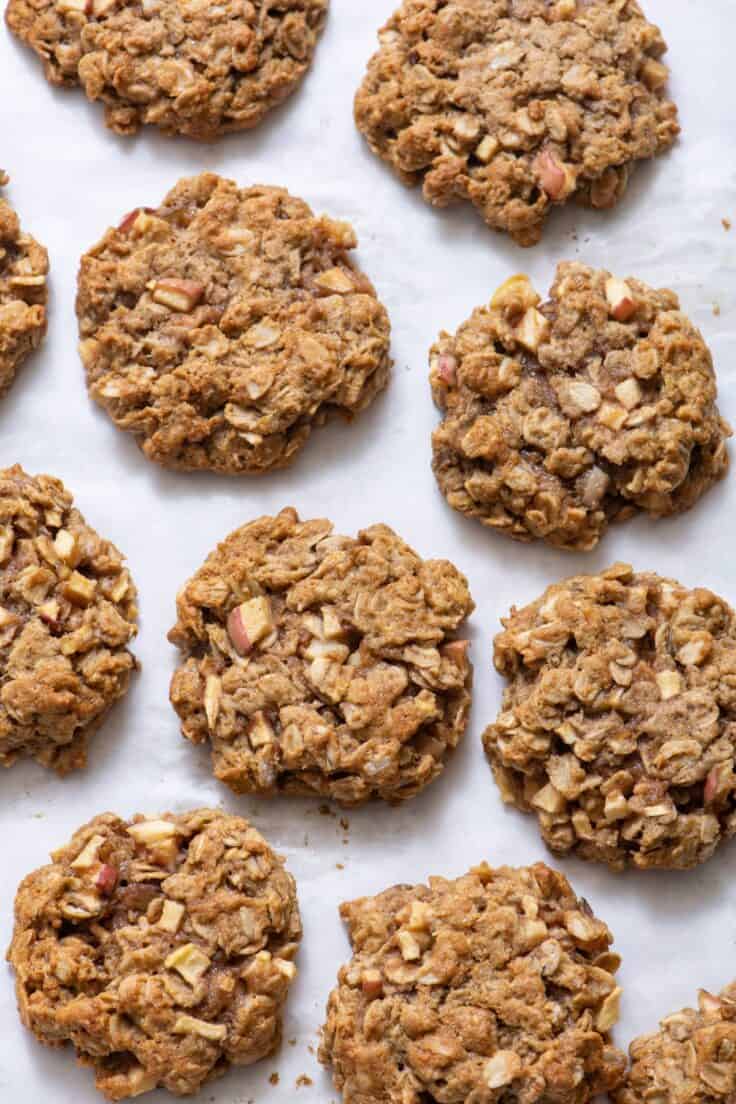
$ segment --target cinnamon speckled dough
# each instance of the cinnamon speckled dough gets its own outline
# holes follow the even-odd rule
[[[16,991],[21,1020],[42,1042],[55,1047],[71,1042],[81,1063],[94,1069],[97,1088],[110,1100],[122,1100],[161,1086],[179,1095],[191,1094],[232,1065],[248,1065],[272,1053],[280,1042],[282,1009],[296,969],[292,961],[302,934],[294,881],[260,834],[245,819],[202,808],[189,813],[123,820],[109,812],[96,817],[76,832],[69,843],[52,854],[52,862],[23,879],[15,901],[15,928],[8,956],[16,975]]]
[[[356,122],[374,152],[392,165],[407,184],[422,182],[425,199],[440,207],[462,198],[471,201],[491,228],[508,232],[518,244],[529,246],[539,241],[550,207],[573,198],[596,209],[614,206],[624,192],[632,162],[667,151],[679,132],[676,107],[663,96],[669,70],[659,60],[666,47],[658,28],[647,22],[635,0],[406,0],[379,33],[380,45],[355,100]]]
[[[335,535],[328,520],[301,521],[291,508],[274,517],[264,517],[235,531],[215,550],[177,597],[178,621],[168,636],[184,654],[171,682],[171,700],[181,719],[183,736],[196,743],[210,742],[215,775],[237,792],[320,794],[350,806],[378,796],[394,803],[411,797],[438,776],[466,728],[472,673],[466,642],[453,637],[474,607],[465,578],[447,560],[421,560],[390,528],[377,524],[353,538]]]
[[[634,278],[623,280],[574,261],[560,263],[548,299],[544,304],[525,276],[512,277],[496,291],[488,306],[477,308],[454,336],[443,331],[430,353],[432,392],[445,418],[433,436],[433,466],[441,491],[453,508],[524,542],[539,539],[573,551],[592,549],[611,523],[642,512],[657,518],[687,510],[729,467],[725,441],[732,431],[718,413],[712,356],[700,333],[681,311],[674,292],[654,289]]]
[[[35,239],[21,230],[18,217],[6,200],[0,198],[0,395],[10,386],[20,365],[41,342],[46,332],[47,324],[46,305],[48,297],[46,279],[49,267],[47,251]],[[7,174],[0,169],[0,188],[9,182]]]
[[[530,867],[492,869],[484,864],[455,881],[433,876],[427,886],[396,886],[378,895],[349,902],[340,907],[353,947],[353,959],[339,971],[338,982],[329,999],[319,1058],[332,1069],[336,1087],[351,1104],[418,1104],[425,1099],[444,1104],[516,1104],[581,1104],[620,1083],[626,1058],[611,1043],[609,1031],[617,1020],[621,992],[614,977],[620,961],[610,950],[611,932],[575,894],[565,876],[540,863]]]
[[[537,815],[544,840],[554,852],[604,862],[615,868],[688,868],[706,860],[736,829],[736,617],[732,608],[706,588],[689,589],[653,573],[635,573],[629,565],[619,564],[598,575],[578,576],[548,588],[539,600],[510,614],[495,641],[495,665],[508,682],[499,718],[484,733],[484,744],[505,800]]]
[[[209,468],[228,474],[255,473],[289,464],[312,432],[334,410],[349,418],[366,407],[387,383],[390,367],[388,318],[368,279],[347,256],[357,243],[350,225],[314,215],[308,206],[282,189],[259,186],[241,190],[232,182],[207,173],[178,182],[158,209],[133,211],[82,258],[77,302],[82,354],[90,393],[120,428],[135,435],[148,459],[179,469]]]
[[[9,0],[6,17],[9,28],[41,57],[47,79],[55,85],[82,86],[90,100],[104,102],[106,124],[119,134],[133,134],[144,124],[153,124],[169,135],[177,133],[200,139],[212,139],[223,133],[255,127],[266,113],[289,95],[307,72],[327,14],[328,0],[279,0],[278,4],[231,0],[212,5],[201,0],[147,0],[140,6],[113,0]]]
[[[11,766],[20,756],[29,756],[62,774],[85,765],[88,740],[115,701],[126,692],[136,661],[126,646],[137,632],[136,591],[121,554],[86,523],[61,481],[46,475],[30,477],[18,465],[0,472],[0,766]]]
[[[699,991],[698,1010],[687,1008],[669,1015],[661,1022],[659,1032],[636,1039],[629,1048],[632,1065],[624,1084],[614,1096],[615,1104],[715,1104],[731,1101],[736,1090],[736,985],[731,983],[717,997],[704,990]]]

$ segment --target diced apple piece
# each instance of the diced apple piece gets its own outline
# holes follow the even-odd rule
[[[455,357],[449,354],[441,354],[438,358],[436,364],[437,373],[442,381],[448,386],[454,386],[457,379],[457,361]]]
[[[162,913],[158,923],[158,927],[172,934],[178,932],[185,914],[185,907],[180,903],[168,899],[164,901]]]
[[[666,65],[652,58],[648,58],[643,64],[639,73],[640,78],[645,85],[652,91],[656,91],[662,88],[667,82],[669,75],[669,71]]]
[[[194,1034],[211,1041],[219,1042],[224,1040],[228,1034],[226,1025],[215,1024],[200,1020],[188,1015],[182,1015],[177,1018],[172,1031],[177,1034]]]
[[[165,968],[176,970],[190,985],[195,986],[208,969],[211,963],[211,959],[194,944],[189,943],[175,949],[165,960]]]
[[[642,396],[642,391],[638,382],[634,377],[630,377],[618,385],[615,389],[615,395],[619,402],[628,410],[632,410],[640,403]]]
[[[256,749],[273,743],[275,736],[273,728],[265,715],[262,711],[258,711],[252,716],[248,730],[248,736],[251,746]]]
[[[333,610],[329,609],[324,609],[322,613],[322,629],[325,639],[330,640],[341,639],[345,635],[341,620]]]
[[[493,1090],[501,1088],[511,1083],[522,1072],[522,1062],[516,1052],[508,1050],[499,1050],[485,1064],[483,1068],[483,1078],[489,1089]]]
[[[105,896],[110,896],[116,887],[119,873],[117,868],[110,864],[103,864],[100,868],[95,879],[95,884],[99,892]]]
[[[14,536],[12,528],[3,526],[0,530],[0,564],[4,564],[10,557],[12,553],[14,541]]]
[[[155,302],[176,311],[186,313],[194,309],[204,296],[205,286],[190,280],[168,279],[153,281],[152,290],[152,297]]]
[[[507,279],[496,291],[492,297],[490,303],[491,309],[510,310],[519,314],[531,307],[535,307],[540,302],[540,296],[534,289],[528,276],[520,273]]]
[[[89,0],[56,0],[55,8],[60,14],[79,13],[89,14],[91,7]]]
[[[273,959],[273,964],[277,971],[283,975],[288,981],[292,981],[295,977],[297,973],[297,967],[293,962],[277,957]]]
[[[130,577],[127,571],[123,570],[119,578],[110,591],[110,596],[113,602],[120,602],[128,592],[130,585]]]
[[[75,570],[65,582],[62,589],[65,597],[74,604],[84,606],[88,605],[93,599],[97,585],[96,581],[80,574]]]
[[[420,960],[421,956],[421,948],[415,937],[409,931],[403,930],[397,934],[397,942],[403,959],[408,962]]]
[[[304,653],[305,657],[311,661],[322,658],[332,660],[338,663],[343,663],[347,658],[349,654],[349,649],[346,645],[335,640],[329,641],[324,641],[313,638]]]
[[[627,282],[616,277],[610,277],[605,283],[605,293],[609,308],[609,313],[616,321],[623,322],[627,321],[636,311],[637,304],[633,293]]]
[[[134,209],[124,216],[117,228],[120,233],[128,233],[134,227],[140,215],[146,215],[154,213],[155,209],[147,207],[140,207]]]
[[[60,611],[59,601],[51,599],[37,607],[37,611],[42,620],[53,627],[57,625]]]
[[[205,713],[209,729],[213,731],[219,714],[222,693],[222,685],[221,680],[216,676],[212,675],[207,677],[205,687],[204,702]]]
[[[96,834],[90,838],[76,858],[70,865],[71,869],[78,870],[86,870],[90,869],[97,864],[99,851],[105,840],[103,836]]]
[[[75,536],[66,529],[60,529],[58,532],[54,541],[54,549],[59,558],[70,567],[76,567],[81,557],[81,553]]]
[[[355,284],[348,274],[338,266],[320,273],[314,277],[314,283],[321,289],[330,293],[343,294],[348,294],[355,291]]]
[[[493,158],[500,147],[500,143],[496,137],[490,135],[486,135],[477,146],[474,152],[475,157],[484,164],[488,164]]]
[[[574,190],[575,182],[575,175],[566,164],[560,161],[551,150],[545,150],[535,158],[535,166],[543,191],[554,201],[563,199]]]
[[[383,979],[381,973],[376,969],[365,969],[361,976],[361,988],[364,995],[370,999],[375,999],[380,998],[383,994]]]
[[[682,689],[682,680],[680,674],[676,671],[666,670],[659,672],[656,676],[656,681],[659,688],[661,698],[666,701],[678,695]]]
[[[235,608],[228,617],[227,628],[229,636],[236,650],[242,655],[247,655],[257,643],[269,634],[273,628],[273,620],[269,600],[265,597],[258,597],[249,600]]]
[[[127,830],[137,843],[148,845],[168,841],[174,838],[177,834],[176,826],[169,821],[161,819],[150,819],[141,821],[130,825]]]
[[[515,336],[519,343],[531,352],[536,353],[539,347],[548,337],[550,328],[548,320],[535,307],[527,309],[515,331]]]

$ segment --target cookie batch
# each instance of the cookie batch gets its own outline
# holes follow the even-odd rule
[[[234,795],[394,806],[415,798],[443,774],[468,729],[473,687],[468,620],[476,609],[465,574],[373,518],[356,535],[342,535],[297,493],[298,507],[254,519],[249,511],[176,593],[170,704],[186,741],[207,748],[214,777]],[[355,263],[356,229],[274,184],[239,181],[207,171],[172,182],[166,196],[141,196],[80,258],[76,301],[81,367],[89,396],[150,461],[176,472],[253,477],[295,465],[335,414],[353,421],[391,384],[391,320],[369,276]],[[391,886],[340,905],[352,952],[329,995],[317,1053],[346,1104],[582,1104],[605,1092],[615,1104],[724,1104],[736,1094],[736,982],[663,1019],[657,1031],[632,1041],[628,1056],[613,1041],[626,979],[611,930],[563,874],[544,864],[494,868],[485,861],[459,876]],[[106,1099],[117,1102],[158,1089],[191,1096],[233,1067],[250,1065],[278,1052],[302,931],[295,878],[252,822],[219,808],[123,815],[98,811],[19,886],[9,955],[21,1021],[43,1044],[72,1049]],[[691,510],[728,473],[730,427],[719,411],[714,356],[673,290],[562,258],[545,297],[525,274],[512,274],[454,331],[427,335],[430,392],[440,416],[426,454],[445,504],[501,536],[575,553],[594,550],[611,525],[642,515],[652,521]],[[502,619],[492,658],[505,686],[496,719],[482,718],[489,791],[535,820],[547,850],[624,872],[697,867],[736,833],[736,616],[726,598],[624,563],[563,579]],[[467,200],[488,226],[526,247],[539,243],[552,208],[572,201],[603,211],[621,202],[636,163],[667,153],[679,135],[678,109],[667,95],[666,41],[635,0],[405,0],[382,28],[354,102],[355,125],[373,152],[436,208]],[[329,0],[205,4],[192,0],[8,0],[6,24],[38,56],[47,80],[101,102],[107,127],[122,136],[146,127],[204,141],[255,127],[300,85],[318,56]],[[14,466],[0,471],[0,766],[30,758],[62,777],[85,768],[92,737],[131,685],[139,596],[123,555],[87,523],[60,479]],[[48,254],[0,197],[0,392],[46,335]]]

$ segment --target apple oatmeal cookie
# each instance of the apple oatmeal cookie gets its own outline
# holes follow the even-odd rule
[[[134,5],[115,0],[9,0],[5,15],[9,28],[38,54],[50,83],[70,87],[81,85],[90,100],[104,103],[106,125],[119,134],[134,134],[142,125],[151,124],[168,133],[209,140],[227,132],[254,128],[270,110],[289,96],[309,69],[327,13],[328,0],[279,0],[278,4],[228,0],[212,5],[199,0],[148,0]]]
[[[342,905],[340,912],[348,928],[354,958],[339,971],[338,982],[329,999],[319,1058],[332,1069],[336,1087],[351,1104],[417,1104],[428,1099],[443,1104],[560,1104],[582,1104],[617,1085],[623,1075],[626,1057],[612,1045],[609,1032],[618,1019],[621,990],[614,979],[620,958],[609,950],[613,936],[561,874],[540,863],[527,868],[491,868],[484,863],[457,880],[431,877],[428,885],[401,885]]]
[[[731,983],[717,997],[704,990],[699,991],[698,1010],[687,1008],[666,1017],[661,1023],[659,1032],[636,1039],[629,1048],[632,1063],[625,1082],[614,1096],[615,1104],[724,1104],[733,1100],[736,1092],[736,984]]]
[[[32,237],[21,230],[18,217],[8,202],[0,196],[0,396],[10,386],[20,365],[41,342],[47,330],[47,276],[49,267],[47,250]],[[8,175],[0,169],[0,188],[8,183]]]
[[[101,538],[85,521],[62,482],[47,475],[28,476],[19,465],[0,471],[0,765],[8,767],[25,755],[62,774],[85,765],[89,737],[98,728],[111,706],[126,692],[136,662],[127,646],[137,631],[136,591],[122,556],[112,543]]]
[[[234,1065],[249,1065],[272,1053],[280,1042],[282,1010],[296,970],[293,960],[302,934],[294,881],[262,836],[246,820],[217,811],[202,809],[158,818],[138,816],[127,822],[110,813],[102,814],[77,831],[69,843],[52,854],[52,863],[28,875],[19,887],[15,904],[15,927],[8,958],[16,974],[16,991],[21,1020],[41,1042],[55,1047],[71,1042],[81,1063],[94,1069],[97,1089],[114,1102],[160,1087],[180,1095],[190,1094]]]
[[[425,198],[437,207],[462,199],[471,201],[491,228],[508,232],[519,245],[528,246],[539,241],[550,208],[574,198],[591,208],[612,208],[623,195],[633,163],[667,151],[679,132],[676,107],[663,95],[669,72],[660,59],[667,48],[657,27],[647,22],[636,0],[406,0],[379,33],[380,45],[355,100],[355,120],[373,152],[390,164],[407,184],[422,183]]]
[[[171,701],[181,719],[183,736],[195,743],[210,743],[215,776],[237,792],[321,795],[352,806],[376,796],[395,803],[413,796],[441,773],[448,757],[464,733],[470,701],[472,670],[467,654],[468,642],[454,636],[474,607],[464,576],[448,561],[421,559],[388,527],[376,524],[353,538],[335,535],[329,520],[301,521],[290,507],[275,517],[264,517],[235,531],[217,548],[177,596],[178,621],[168,636],[184,655],[171,683]]]
[[[728,469],[727,439],[732,433],[716,406],[717,389],[711,354],[699,331],[680,310],[677,296],[667,289],[657,290],[632,277],[624,280],[574,261],[559,263],[548,300],[543,303],[526,276],[512,276],[495,293],[487,307],[478,307],[453,336],[443,331],[430,353],[432,393],[444,419],[433,435],[433,467],[441,491],[453,508],[523,542],[538,539],[572,551],[592,549],[610,524],[642,512],[657,518],[688,510]]]
[[[210,172],[178,182],[157,210],[140,208],[130,213],[82,258],[77,301],[82,356],[90,392],[118,427],[134,435],[149,459],[176,469],[208,468],[227,474],[256,473],[290,464],[311,433],[333,411],[350,418],[365,408],[387,384],[390,367],[388,317],[369,280],[347,256],[356,245],[355,233],[347,223],[314,216],[308,205],[279,188],[260,186],[242,189]]]
[[[706,860],[736,829],[736,616],[724,601],[705,588],[690,589],[652,573],[636,573],[627,564],[617,564],[600,574],[577,576],[549,587],[538,601],[511,611],[495,641],[495,668],[508,680],[501,713],[482,738],[504,800],[537,816],[544,841],[552,851],[606,863],[613,868],[689,868]]]

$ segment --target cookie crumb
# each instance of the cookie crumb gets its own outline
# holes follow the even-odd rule
[[[732,226],[731,220],[725,217],[721,220],[724,230],[727,232],[731,230]]]
[[[714,316],[719,317],[721,314],[721,308],[718,303],[714,303],[712,308],[712,312]]]
[[[312,1086],[313,1082],[311,1078],[305,1074],[301,1074],[303,1075],[298,1076],[295,1083],[297,1088],[304,1087]]]
[[[273,1072],[269,1077],[269,1083],[273,1086],[278,1085],[280,1080],[280,1076],[278,1072]]]

